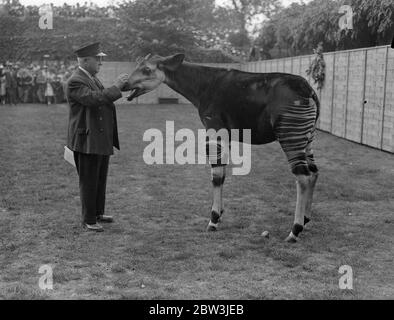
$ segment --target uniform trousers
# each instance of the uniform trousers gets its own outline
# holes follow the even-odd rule
[[[106,184],[108,172],[109,160],[110,156],[108,155],[87,154],[74,151],[74,158],[79,178],[80,195],[82,207],[82,223],[95,224],[99,215],[103,215],[105,210],[105,204]]]

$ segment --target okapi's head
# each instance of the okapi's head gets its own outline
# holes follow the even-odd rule
[[[137,65],[135,69],[131,74],[128,80],[131,90],[130,95],[126,98],[130,101],[136,97],[137,97],[155,89],[166,80],[166,74],[176,70],[182,63],[184,59],[184,54],[176,54],[172,56],[164,57],[156,55],[152,56],[149,54],[144,58],[137,58]]]

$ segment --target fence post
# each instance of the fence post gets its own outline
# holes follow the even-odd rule
[[[382,125],[381,132],[381,140],[380,149],[383,149],[383,141],[384,129],[385,111],[386,96],[387,80],[387,76],[388,60],[389,50],[389,46],[386,47],[385,60],[385,72],[384,79],[383,98],[383,104],[382,109],[383,107],[382,114],[382,122],[381,127]]]
[[[347,76],[346,91],[346,95],[345,112],[345,125],[344,136],[346,139],[347,135],[347,117],[348,105],[349,87],[349,74],[350,66],[349,68],[350,60],[350,51],[348,51],[347,60]]]
[[[334,98],[335,76],[335,72],[336,56],[336,52],[334,52],[333,55],[333,63],[332,80],[332,89],[331,106],[331,116],[330,129],[330,133],[332,133],[333,124],[334,106]]]
[[[368,58],[367,51],[369,50],[365,49],[364,66],[364,70],[363,89],[363,93],[362,110],[361,129],[361,136],[360,143],[363,144],[364,121],[365,105],[365,89],[366,83],[367,65],[367,56]]]

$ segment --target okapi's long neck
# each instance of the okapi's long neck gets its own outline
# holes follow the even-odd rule
[[[224,72],[222,69],[209,67],[188,63],[182,63],[175,71],[171,72],[167,71],[165,83],[171,88],[185,97],[194,105],[195,105],[198,109],[208,88],[210,88],[216,80],[218,76]]]

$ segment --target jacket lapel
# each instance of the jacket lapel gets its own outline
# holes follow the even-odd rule
[[[96,85],[98,86],[100,90],[104,90],[104,87],[98,78],[94,76],[92,76],[93,80],[94,80]]]
[[[97,89],[101,91],[102,90],[94,80],[92,76],[89,76],[83,71],[78,67],[77,73],[83,78],[87,80],[90,85],[93,89],[97,90]]]

